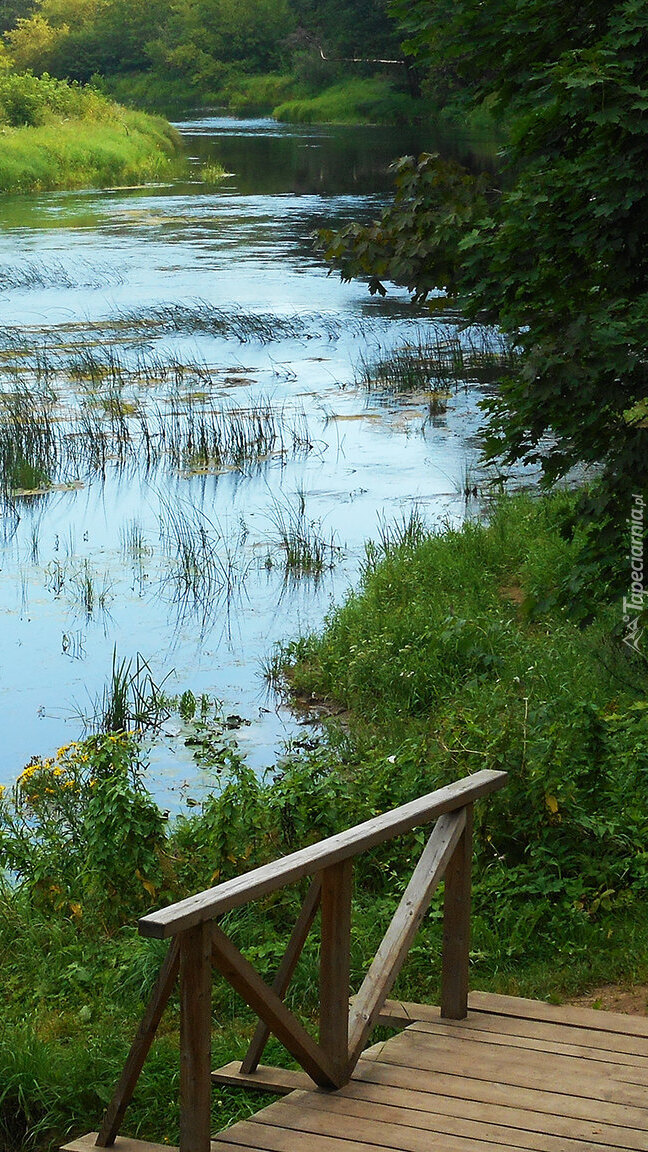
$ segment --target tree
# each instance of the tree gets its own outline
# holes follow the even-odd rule
[[[616,2],[461,0],[457,3],[415,0],[407,5],[408,45],[430,67],[450,61],[474,101],[489,96],[510,124],[500,189],[432,157],[400,162],[395,203],[369,228],[352,227],[325,240],[331,262],[344,276],[369,275],[371,290],[381,290],[383,278],[407,285],[420,300],[436,285],[459,301],[469,318],[493,322],[511,334],[519,351],[518,367],[487,405],[487,452],[508,462],[539,461],[549,483],[576,467],[591,468],[599,479],[581,502],[581,515],[589,519],[589,542],[571,590],[575,598],[592,577],[604,575],[609,590],[628,586],[629,518],[635,494],[648,495],[648,248],[648,187],[644,178],[648,162],[648,7],[640,0]]]
[[[33,0],[0,0],[0,33],[3,33],[13,27],[19,19],[24,19],[30,16],[33,8]]]

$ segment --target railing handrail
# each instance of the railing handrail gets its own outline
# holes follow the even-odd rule
[[[506,784],[507,774],[500,771],[482,770],[474,774],[309,846],[161,909],[140,919],[138,932],[145,937],[168,938],[278,889],[346,860],[447,813],[452,812],[500,789]]]

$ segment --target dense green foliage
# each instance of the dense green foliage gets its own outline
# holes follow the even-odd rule
[[[0,155],[0,191],[24,191],[109,184],[122,181],[139,182],[165,174],[178,147],[178,137],[165,122],[140,112],[128,111],[94,90],[46,76],[0,72],[0,121],[2,136]]]
[[[644,174],[648,160],[646,57],[648,49],[648,12],[636,1],[559,5],[550,0],[521,5],[505,0],[424,3],[399,7],[410,34],[410,46],[431,69],[445,69],[478,102],[486,97],[509,118],[510,140],[503,157],[504,175],[490,186],[434,156],[401,162],[397,170],[398,189],[393,206],[370,228],[351,227],[326,240],[330,260],[345,276],[370,275],[372,290],[381,290],[384,278],[405,284],[420,298],[436,287],[456,298],[469,317],[495,323],[512,336],[521,353],[518,369],[488,401],[488,451],[508,464],[521,460],[540,463],[549,482],[578,466],[594,467],[602,475],[597,489],[583,502],[582,515],[590,526],[570,592],[579,595],[600,571],[619,590],[630,587],[628,526],[634,494],[648,491],[648,381],[645,332],[648,313],[648,267],[644,239],[648,223],[648,196]]]
[[[232,89],[245,88],[246,77],[271,74],[290,84],[291,92],[263,102],[268,109],[287,95],[306,98],[348,76],[348,66],[340,61],[356,55],[368,59],[401,57],[396,27],[388,15],[386,0],[325,0],[317,5],[305,0],[156,0],[144,5],[138,0],[37,0],[30,4],[15,1],[5,16],[7,49],[15,68],[97,83],[100,79],[121,99],[128,97],[151,106],[189,106],[203,100],[227,100]],[[396,78],[407,84],[404,69],[396,69]],[[362,64],[355,75],[364,76]]]
[[[230,748],[216,789],[202,804],[169,822],[146,793],[141,744],[133,734],[95,736],[33,762],[0,801],[0,849],[14,877],[0,889],[0,952],[5,994],[0,1012],[0,1142],[6,1150],[53,1148],[64,1135],[96,1126],[127,1051],[128,1043],[164,952],[164,944],[138,938],[133,919],[145,910],[234,875],[484,766],[509,771],[509,786],[477,811],[471,984],[519,994],[559,995],[612,979],[646,978],[648,861],[645,795],[648,772],[648,717],[645,666],[611,637],[605,613],[583,630],[573,625],[548,594],[571,564],[580,540],[571,536],[574,498],[562,495],[541,502],[518,498],[500,501],[488,524],[470,524],[431,538],[414,519],[369,548],[361,587],[331,615],[322,635],[296,642],[288,659],[293,690],[331,696],[353,707],[357,722],[304,750],[294,747],[261,781]],[[351,981],[357,987],[424,842],[425,829],[365,854],[356,866]],[[178,1003],[172,1001],[124,1129],[154,1140],[177,1141]],[[298,905],[300,893],[290,891],[228,916],[228,928],[266,978],[274,973]],[[435,898],[397,987],[397,994],[423,1000],[438,994],[441,896]],[[254,1022],[225,984],[215,984],[214,1060],[241,1057]],[[308,1024],[317,1014],[317,932],[308,941],[289,1000]],[[259,1106],[233,1089],[214,1095],[214,1128]],[[275,1044],[267,1057],[282,1062],[282,1050]]]
[[[489,885],[508,894],[511,938],[527,931],[522,921],[538,919],[534,944],[526,941],[528,951],[546,946],[552,932],[562,932],[576,909],[591,908],[604,892],[621,905],[638,897],[648,880],[644,848],[648,831],[645,792],[648,752],[647,676],[641,659],[610,638],[616,615],[609,609],[583,630],[552,602],[552,592],[569,570],[581,545],[582,530],[574,530],[574,496],[562,495],[537,503],[527,497],[499,501],[489,524],[476,523],[429,538],[415,525],[369,553],[361,588],[332,613],[322,636],[299,642],[293,650],[292,686],[299,692],[330,695],[375,729],[377,740],[396,754],[392,786],[398,793],[403,767],[418,757],[434,781],[465,774],[478,766],[509,770],[510,786],[484,811],[482,832],[496,849],[499,861],[489,863]],[[535,899],[527,909],[522,902],[531,893]],[[499,916],[507,914],[499,897]]]

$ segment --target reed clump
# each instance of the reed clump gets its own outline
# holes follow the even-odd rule
[[[261,466],[269,460],[309,453],[314,446],[304,411],[280,409],[264,398],[248,406],[224,405],[215,407],[209,397],[212,376],[207,366],[189,366],[150,358],[129,367],[112,351],[99,358],[88,353],[69,362],[67,371],[75,392],[56,390],[52,382],[54,371],[45,354],[9,381],[12,389],[0,392],[0,490],[6,497],[19,490],[35,489],[105,474],[108,469],[132,469],[148,475],[164,464],[187,474]],[[170,386],[166,399],[146,400],[142,387],[157,385],[161,380]],[[191,389],[198,384],[201,390],[198,396]]]
[[[366,389],[391,393],[431,392],[436,415],[443,411],[445,395],[459,385],[477,384],[483,386],[496,383],[513,367],[516,353],[504,336],[489,329],[476,329],[460,334],[452,330],[442,330],[420,335],[417,340],[386,352],[380,350],[373,356],[361,356],[356,369],[356,384]]]
[[[268,516],[274,529],[272,540],[273,551],[269,551],[266,564],[269,569],[274,566],[274,556],[278,554],[286,577],[312,576],[317,577],[334,566],[342,551],[333,532],[324,530],[321,518],[312,518],[308,515],[306,496],[302,491],[298,491],[294,499],[274,500]]]

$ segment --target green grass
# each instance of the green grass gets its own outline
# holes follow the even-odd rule
[[[413,122],[424,113],[423,105],[405,93],[397,91],[387,78],[355,78],[332,86],[315,96],[281,102],[272,111],[277,120],[299,123],[402,124]]]
[[[171,823],[122,769],[136,745],[127,738],[99,737],[61,753],[56,762],[76,762],[77,793],[68,786],[72,775],[43,764],[27,778],[32,822],[18,835],[8,793],[0,803],[0,849],[22,883],[0,889],[0,963],[4,982],[0,1018],[0,1145],[8,1151],[52,1149],[65,1137],[97,1127],[165,948],[136,936],[136,915],[266,862],[483,767],[508,770],[508,787],[476,808],[471,986],[556,1000],[606,982],[648,980],[648,675],[645,661],[624,649],[617,636],[620,606],[592,598],[590,623],[577,626],[561,603],[578,541],[573,495],[560,493],[548,498],[503,497],[494,504],[489,520],[430,535],[417,518],[405,518],[368,549],[362,581],[316,635],[297,640],[279,655],[292,688],[304,697],[326,696],[352,709],[346,725],[306,750],[291,749],[262,781],[230,746],[214,794]],[[424,829],[367,853],[356,863],[352,947],[352,985],[357,989],[425,841]],[[178,1005],[173,999],[123,1130],[147,1139],[177,1143]],[[227,929],[266,978],[272,978],[299,906],[299,893],[291,890],[229,915]],[[443,895],[436,895],[394,991],[405,999],[435,1001],[439,988]],[[214,989],[214,1059],[217,1065],[242,1056],[255,1023],[229,987],[217,978]],[[317,930],[309,939],[289,993],[289,1002],[307,1024],[317,1016]],[[259,1107],[259,1100],[235,1089],[214,1094],[214,1129]],[[286,1060],[278,1044],[271,1045],[267,1062]]]
[[[129,183],[141,183],[170,174],[173,159],[179,152],[180,142],[177,134],[164,120],[122,108],[95,91],[62,81],[10,73],[0,77],[0,192],[23,192]]]
[[[147,182],[170,174],[171,159],[176,150],[173,134],[162,121],[156,121],[142,113],[125,113],[116,124],[72,120],[45,126],[4,129],[0,151],[0,190],[4,192],[21,192]]]

